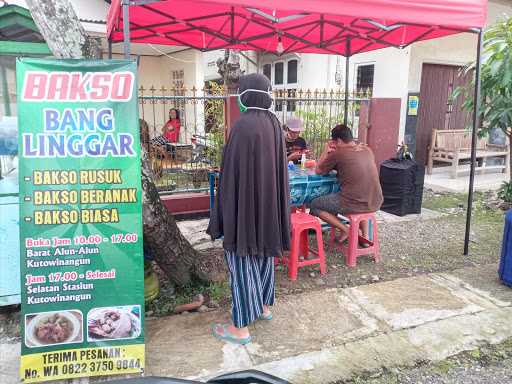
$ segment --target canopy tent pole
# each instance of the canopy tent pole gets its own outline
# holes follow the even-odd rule
[[[123,34],[124,58],[129,60],[130,56],[130,28],[129,13],[130,1],[128,0],[123,0],[122,4],[123,10]]]
[[[481,78],[480,74],[481,66],[481,54],[483,42],[483,34],[482,30],[479,30],[478,35],[478,41],[475,74],[474,102],[473,117],[473,126],[471,146],[471,161],[470,170],[469,191],[467,207],[466,222],[464,245],[464,255],[468,255],[469,248],[470,232],[473,198],[474,181],[476,161],[476,152],[478,128],[480,124],[480,110]]]
[[[345,76],[345,90],[344,111],[344,125],[346,126],[348,123],[348,115],[349,93],[349,76],[350,54],[350,41],[351,40],[347,39],[346,44],[346,49]]]
[[[108,39],[108,57],[111,61],[112,57],[112,41],[109,37]]]

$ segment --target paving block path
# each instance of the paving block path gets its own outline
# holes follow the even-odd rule
[[[211,336],[211,323],[228,320],[227,314],[222,312],[194,313],[146,321],[147,349],[146,367],[148,375],[198,379],[203,380],[228,371],[252,368],[271,373],[297,384],[332,382],[349,378],[354,375],[384,367],[391,368],[427,360],[438,361],[457,353],[488,343],[495,344],[512,337],[512,289],[506,287],[497,280],[496,264],[444,273],[425,275],[345,289],[328,289],[278,298],[277,305],[273,308],[274,320],[267,322],[261,321],[252,326],[253,343],[243,346],[222,343]],[[0,344],[0,384],[17,383],[19,345]]]

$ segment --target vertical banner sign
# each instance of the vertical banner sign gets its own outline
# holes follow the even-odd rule
[[[89,376],[136,373],[144,372],[144,302],[140,152],[136,79],[136,64],[128,61],[102,61],[17,59],[17,72],[19,131],[20,223],[22,308],[22,350],[20,376],[25,383]]]

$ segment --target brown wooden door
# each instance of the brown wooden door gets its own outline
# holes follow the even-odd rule
[[[418,120],[416,132],[416,160],[420,163],[425,164],[427,159],[428,148],[431,144],[432,129],[465,129],[469,120],[469,114],[461,108],[463,102],[462,98],[458,98],[452,105],[451,95],[456,88],[467,83],[471,79],[471,74],[465,75],[461,74],[461,67],[457,66],[430,64],[424,64],[422,70],[420,93],[420,100],[418,114]]]

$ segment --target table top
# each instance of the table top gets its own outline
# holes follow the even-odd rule
[[[340,191],[340,187],[336,176],[336,172],[332,172],[327,175],[320,175],[316,174],[314,168],[309,168],[303,169],[299,167],[295,167],[295,169],[289,171],[290,204],[293,206],[299,206],[310,203],[315,198]],[[212,196],[215,192],[215,179],[219,177],[219,172],[215,171],[210,173],[210,185]],[[213,207],[213,197],[211,197],[210,205]]]
[[[320,175],[316,174],[314,168],[307,168],[303,169],[297,166],[292,170],[288,169],[289,177],[289,181],[297,181],[305,179],[310,180],[323,180],[327,179],[331,180],[337,179],[335,171],[331,172],[327,175]],[[218,177],[219,173],[218,171],[209,172],[215,177]]]
[[[290,204],[294,206],[302,205],[310,203],[314,199],[318,197],[332,193],[338,192],[340,189],[335,172],[332,172],[327,175],[320,175],[316,174],[314,168],[301,169],[299,166],[294,169],[289,171],[290,199]]]
[[[307,180],[319,180],[332,179],[336,179],[336,172],[332,172],[326,175],[317,175],[314,168],[307,168],[303,169],[296,166],[295,169],[288,171],[290,181],[293,181],[302,179],[307,178]]]
[[[166,145],[179,149],[192,149],[193,147],[193,145],[192,144],[178,143],[172,143],[170,142]]]

